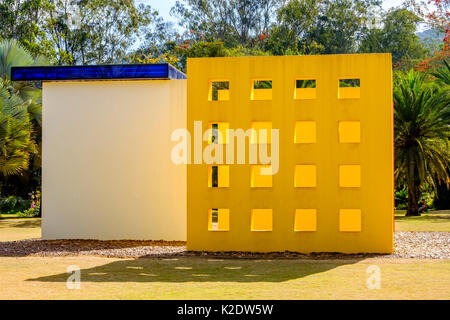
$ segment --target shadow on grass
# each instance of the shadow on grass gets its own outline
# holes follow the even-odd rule
[[[7,228],[39,228],[41,225],[41,220],[39,219],[28,220],[28,218],[18,219],[11,219],[7,218],[2,220],[0,224],[0,229]]]
[[[279,282],[301,278],[326,271],[346,265],[356,263],[363,259],[343,260],[244,260],[193,258],[183,257],[185,258],[153,259],[142,258],[133,260],[121,260],[95,267],[81,270],[81,282],[202,282]],[[66,282],[69,276],[68,272],[43,277],[28,279],[26,281],[51,282]]]
[[[433,223],[450,222],[450,215],[423,215],[421,216],[396,216],[395,219],[397,221],[416,221],[420,222],[421,221],[429,223]]]

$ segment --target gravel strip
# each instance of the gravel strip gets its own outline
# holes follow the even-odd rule
[[[43,240],[35,239],[5,242],[0,242],[0,256],[16,257],[21,256],[70,256],[83,255],[122,258],[135,258],[152,257],[165,258],[181,256],[199,256],[204,257],[258,259],[262,258],[271,259],[279,258],[292,259],[349,259],[373,257],[389,258],[450,259],[450,232],[395,232],[394,238],[395,244],[394,253],[390,255],[370,254],[313,253],[309,254],[302,254],[290,252],[257,253],[243,252],[186,252],[185,242],[149,241],[141,241],[123,240],[111,241],[89,240]]]

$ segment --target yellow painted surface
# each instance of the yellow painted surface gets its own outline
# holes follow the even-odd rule
[[[230,182],[228,181],[230,180],[229,173],[229,166],[227,165],[218,165],[218,187],[220,188],[224,188],[229,187]],[[208,166],[208,187],[212,188],[212,169],[213,165],[209,165],[211,166]]]
[[[294,99],[304,100],[311,99],[316,99],[316,88],[295,88]]]
[[[316,143],[316,122],[314,121],[297,121],[295,122],[294,143]]]
[[[294,187],[299,188],[301,187],[305,188],[312,187],[316,187],[317,185],[317,169],[316,165],[296,165],[295,167],[294,180]]]
[[[361,230],[361,210],[359,209],[340,209],[339,212],[339,230],[343,232],[360,232]]]
[[[229,229],[229,209],[223,208],[219,208],[217,209],[218,213],[218,219],[217,226],[212,226],[214,225],[212,221],[212,209],[208,209],[208,230],[211,231],[228,231]]]
[[[296,209],[295,212],[295,221],[294,223],[295,227],[295,231],[306,231],[304,232],[311,231],[316,231],[317,229],[317,210],[315,209]]]
[[[219,139],[217,143],[220,144],[228,143],[229,137],[228,131],[227,131],[229,128],[229,123],[225,122],[210,122],[208,125],[208,129],[211,130],[208,140],[208,143],[212,143],[212,135],[213,137],[212,126],[213,124],[217,124],[218,126],[218,130],[220,133],[218,137]]]
[[[218,167],[218,171],[219,187],[229,187],[230,184],[229,167],[228,165],[221,165]]]
[[[342,165],[340,166],[339,167],[339,186],[348,188],[355,187],[360,187],[361,185],[361,169],[360,165]]]
[[[270,122],[252,122],[251,124],[251,128],[253,129],[251,137],[251,143],[255,144],[258,143],[265,143],[270,144],[271,142],[271,135],[272,123]],[[261,137],[265,134],[265,138]]]
[[[272,89],[252,89],[251,94],[251,100],[272,100]]]
[[[272,175],[262,175],[261,173],[261,169],[264,168],[270,168],[270,165],[252,165],[251,168],[251,187],[256,188],[261,187],[265,188],[272,187],[272,183],[273,177]]]
[[[360,97],[360,88],[358,87],[340,87],[338,93],[338,98],[341,99],[359,99]]]
[[[229,100],[229,90],[223,89],[222,90],[218,90],[218,100],[221,101],[225,101]]]
[[[339,142],[342,143],[360,143],[360,122],[358,121],[340,121],[339,124]]]
[[[273,210],[271,209],[252,209],[251,212],[251,231],[272,231],[273,227]]]
[[[211,101],[225,101],[229,100],[229,90],[225,89],[217,89],[217,100],[213,100],[213,84],[219,82],[229,82],[228,79],[216,79],[208,81],[208,100]]]
[[[174,165],[171,159],[172,143],[171,136],[174,129],[186,127],[186,80],[150,80],[146,81],[81,81],[43,82],[43,89],[42,220],[42,238],[47,239],[113,239],[186,240],[186,165]]]
[[[391,54],[360,54],[312,56],[197,58],[188,59],[188,111],[187,128],[193,133],[194,121],[202,121],[203,130],[207,130],[208,122],[215,121],[229,122],[231,129],[250,129],[253,122],[272,122],[272,129],[279,129],[279,170],[272,178],[272,187],[251,188],[251,167],[246,154],[246,164],[231,164],[229,170],[231,184],[229,188],[207,188],[208,164],[193,164],[188,166],[187,197],[187,245],[189,250],[230,251],[251,251],[344,252],[348,253],[367,252],[393,252],[393,160],[392,87]],[[226,208],[230,210],[229,232],[208,232],[207,217],[209,208]],[[295,209],[316,209],[316,231],[295,232]],[[294,143],[296,121],[316,121],[316,143]],[[295,165],[316,165],[316,187],[295,187]],[[340,231],[340,209],[361,209],[360,231],[352,232]],[[208,101],[208,83],[212,79],[225,79],[229,81],[230,101]],[[340,121],[360,121],[360,143],[341,143],[339,139],[339,125]],[[272,209],[272,231],[262,232],[252,232],[252,209]],[[340,187],[340,169],[341,165],[360,165],[360,187]],[[316,79],[316,99],[294,99],[295,79]],[[339,99],[339,78],[360,78],[359,98]],[[272,79],[273,87],[270,100],[251,100],[253,79]],[[202,148],[208,144],[204,140]],[[235,160],[237,152],[235,142]]]

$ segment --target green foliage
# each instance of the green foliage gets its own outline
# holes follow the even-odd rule
[[[449,141],[450,137],[450,104],[448,88],[437,88],[426,82],[426,75],[418,72],[411,71],[407,73],[398,72],[395,74],[394,97],[395,160],[395,175],[398,184],[406,184],[408,188],[408,215],[417,215],[420,187],[425,182],[435,186],[438,181],[448,182],[447,169],[450,165]]]
[[[8,197],[0,200],[0,213],[9,214],[14,214],[18,212],[26,210],[30,208],[31,202],[30,200],[24,200],[20,197],[12,196]]]
[[[184,26],[189,33],[195,34],[196,40],[204,40],[209,42],[220,41],[224,43],[227,48],[235,47],[239,45],[249,48],[255,47],[258,44],[259,36],[269,29],[272,15],[275,9],[280,5],[281,1],[277,0],[244,0],[240,1],[230,0],[187,0],[183,1],[177,1],[175,5],[170,12],[180,19],[180,25]]]
[[[36,65],[45,61],[41,58],[34,59],[23,47],[13,40],[9,40],[0,42],[0,151],[0,194],[8,176],[24,174],[29,168],[30,157],[39,153],[41,142],[41,90],[37,88],[31,83],[10,81],[10,74],[11,66],[30,65]],[[32,166],[40,169],[40,157],[38,154],[34,159]]]
[[[319,52],[329,54],[344,53],[353,53],[358,51],[358,44],[366,29],[366,23],[371,17],[371,11],[380,5],[381,2],[377,0],[321,0],[318,9],[318,15],[314,20],[314,24],[312,30],[308,33],[306,43],[316,43],[315,47],[324,49]]]
[[[16,213],[18,217],[26,218],[38,216],[39,212],[39,211],[34,208],[30,208],[23,211],[20,211]]]
[[[399,9],[392,9],[383,17],[382,22],[383,27],[379,29],[375,28],[371,29],[365,34],[360,47],[360,52],[366,52],[383,53],[388,52],[392,53],[392,57],[394,65],[409,69],[420,59],[424,58],[427,53],[427,49],[422,44],[419,40],[419,37],[415,34],[417,26],[422,20],[416,14],[406,9],[403,8]]]
[[[319,11],[319,5],[321,1],[311,0],[301,0],[297,1],[290,1],[285,5],[280,7],[277,13],[277,23],[272,26],[269,38],[266,43],[265,48],[276,55],[291,55],[305,53],[317,53],[323,50],[324,46],[317,46],[316,42],[307,36],[312,33]]]
[[[11,175],[19,174],[28,168],[28,162],[30,153],[35,152],[35,146],[31,138],[32,125],[27,111],[29,103],[23,103],[17,95],[10,95],[4,88],[0,92],[0,176],[5,177]]]
[[[435,83],[440,86],[450,86],[450,67],[449,63],[445,60],[444,61],[443,59],[441,68],[431,73],[435,78]]]
[[[48,11],[52,6],[52,1],[46,0],[2,0],[0,3],[0,39],[15,39],[34,55],[42,55],[50,57],[55,54],[51,41],[43,27],[43,23],[47,16]]]
[[[136,7],[133,0],[4,0],[0,6],[0,26],[1,24],[0,38],[17,40],[34,55],[43,54],[56,64],[95,64],[121,62],[126,55],[128,49],[135,41],[141,29],[148,25],[155,14],[148,6],[141,5]]]
[[[407,188],[403,187],[405,188],[399,190],[395,192],[394,198],[395,202],[395,208],[398,209],[402,210],[407,209],[408,203],[408,192]]]

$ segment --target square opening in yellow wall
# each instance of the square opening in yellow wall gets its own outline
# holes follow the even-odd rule
[[[356,99],[360,98],[360,79],[358,78],[340,78],[338,83],[339,84],[338,91],[338,99]]]
[[[361,230],[361,210],[359,209],[340,209],[339,212],[339,231],[346,232],[360,232]]]
[[[229,187],[229,166],[227,165],[212,165],[208,166],[208,187],[217,188],[222,188]]]
[[[250,143],[255,144],[257,143],[262,144],[270,144],[271,142],[271,136],[272,122],[251,122],[251,128],[252,130],[251,134]]]
[[[268,169],[272,169],[270,165],[253,165],[250,167],[251,173],[251,187],[272,187],[272,179],[273,175],[264,175],[261,173],[266,173],[261,171],[262,168]],[[267,171],[269,170],[264,170]]]
[[[225,80],[216,80],[212,81],[209,81],[208,100],[211,101],[225,101],[229,100],[229,81]]]
[[[296,165],[295,167],[294,180],[294,187],[298,188],[299,187],[316,187],[317,183],[316,184],[317,176],[316,178],[317,172],[316,173],[317,170],[316,165]]]
[[[339,186],[342,187],[360,187],[361,185],[361,169],[360,165],[340,165],[339,168]]]
[[[264,79],[253,79],[252,82],[250,99],[253,100],[272,100],[272,80]]]
[[[295,126],[294,143],[316,143],[316,121],[295,121]]]
[[[295,79],[295,84],[294,99],[301,100],[316,99],[316,80],[314,79]]]
[[[223,208],[217,208],[215,209],[209,209],[208,212],[208,231],[229,231],[229,209]]]
[[[316,231],[317,229],[317,220],[316,209],[296,209],[295,212],[295,216],[294,231]]]
[[[208,138],[208,142],[209,144],[213,143],[218,144],[226,144],[228,143],[229,135],[229,123],[227,122],[209,122],[208,125],[208,130],[210,130],[210,133]]]
[[[272,231],[273,224],[272,209],[252,209],[251,212],[251,231]]]
[[[339,124],[339,142],[342,143],[360,143],[360,122],[358,121],[340,121]]]

